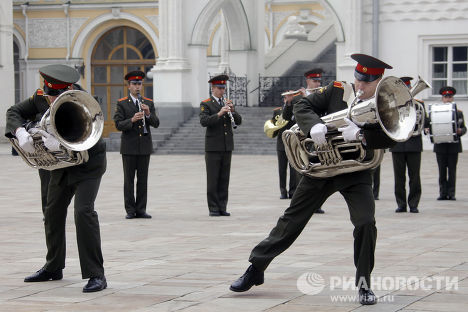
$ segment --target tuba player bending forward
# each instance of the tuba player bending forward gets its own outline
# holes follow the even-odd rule
[[[47,249],[46,262],[37,272],[25,278],[24,282],[40,282],[62,279],[65,260],[66,243],[65,238],[65,225],[68,207],[74,195],[74,213],[81,270],[83,279],[89,279],[82,292],[93,292],[102,290],[107,287],[104,271],[98,216],[94,208],[94,203],[99,189],[101,178],[106,169],[106,143],[100,138],[95,145],[88,150],[89,160],[83,164],[50,171],[50,181],[48,187],[47,202],[44,214],[44,223]],[[11,137],[16,136],[20,147],[30,154],[34,151],[33,139],[23,126],[25,122],[38,114],[43,114],[48,108],[47,102],[39,100],[40,95],[36,92],[35,96],[10,107],[7,111],[6,136]],[[72,84],[79,79],[79,75],[73,68],[63,65],[49,65],[40,69],[40,73],[44,80],[44,92],[52,105],[56,98],[62,93],[70,89]],[[59,142],[50,134],[45,134],[44,145],[51,150],[56,150],[60,148]]]
[[[316,210],[320,208],[327,198],[336,192],[340,192],[346,200],[354,227],[354,259],[356,267],[356,285],[359,290],[359,299],[361,304],[367,305],[376,303],[376,297],[371,289],[370,277],[374,264],[374,255],[377,232],[374,215],[375,206],[372,188],[371,168],[365,170],[324,178],[315,178],[307,176],[303,176],[293,196],[291,203],[268,236],[252,250],[249,260],[251,264],[245,273],[231,285],[230,290],[238,292],[247,291],[254,285],[261,285],[264,280],[264,272],[272,260],[284,251],[294,242]],[[326,126],[322,123],[321,116],[339,111],[347,108],[347,103],[343,99],[343,85],[339,82],[331,82],[328,86],[306,97],[297,97],[294,112],[299,127],[305,133],[317,144],[325,143]],[[363,92],[360,99],[365,100],[373,96],[385,70],[392,67],[377,59],[363,54],[355,54],[350,57],[358,62],[355,71],[355,88]],[[339,129],[343,136],[345,141],[353,141],[362,137],[363,142],[369,149],[390,147],[395,143],[379,129],[370,130],[363,130],[351,121],[347,120],[347,126]]]

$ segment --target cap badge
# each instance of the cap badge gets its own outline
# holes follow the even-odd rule
[[[363,67],[362,69],[364,73],[366,73],[368,69],[366,68],[368,67]]]

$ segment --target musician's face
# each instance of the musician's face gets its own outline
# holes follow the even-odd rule
[[[137,95],[141,93],[142,85],[142,81],[130,81],[129,83],[129,87],[128,87],[131,94],[136,97]]]
[[[212,92],[213,96],[214,96],[218,98],[224,97],[223,96],[225,92],[225,88],[214,86],[212,88]]]
[[[365,100],[370,98],[374,96],[376,88],[378,84],[382,78],[379,78],[375,80],[370,82],[362,81],[355,79],[355,86],[356,90],[360,90],[364,92],[363,93],[360,97],[361,100]]]
[[[321,81],[317,80],[310,79],[306,79],[307,87],[307,88],[312,89],[317,88],[321,86]]]
[[[443,96],[442,98],[442,102],[445,103],[449,103],[453,102],[454,98],[453,96]]]

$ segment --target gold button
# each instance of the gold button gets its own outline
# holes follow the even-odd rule
[[[141,128],[141,126],[138,127]]]
[[[140,137],[143,135],[139,134]]]
[[[225,135],[227,135],[227,132],[225,132]]]

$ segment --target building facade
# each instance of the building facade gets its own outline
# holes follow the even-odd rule
[[[0,113],[4,113],[10,105],[31,95],[42,84],[37,70],[46,64],[61,63],[77,68],[81,75],[80,85],[97,97],[105,116],[105,136],[115,130],[112,119],[117,100],[128,94],[123,76],[129,70],[140,69],[148,73],[143,94],[154,99],[160,113],[162,125],[175,126],[189,118],[201,100],[209,96],[208,77],[221,72],[229,72],[246,79],[247,105],[258,106],[259,76],[278,77],[306,71],[309,66],[319,65],[338,80],[352,81],[355,62],[348,57],[353,53],[360,52],[377,56],[394,67],[387,75],[422,77],[433,85],[433,89],[424,91],[417,96],[429,102],[439,101],[438,89],[445,84],[452,85],[457,89],[456,101],[462,109],[468,104],[468,31],[468,2],[460,0],[311,0],[270,0],[260,1],[238,0],[70,0],[32,0],[28,1],[2,0],[0,6],[0,77],[3,83],[6,100],[0,103]],[[2,117],[0,127],[4,129],[5,121]]]

